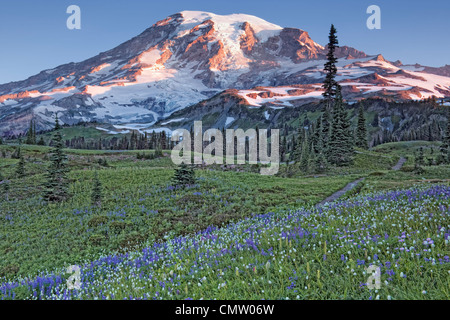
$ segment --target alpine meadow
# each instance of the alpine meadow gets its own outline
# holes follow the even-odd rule
[[[162,6],[153,7],[162,18],[136,37],[84,61],[68,63],[40,72],[24,80],[0,84],[0,300],[182,300],[166,313],[171,316],[188,315],[211,317],[213,313],[263,314],[280,312],[266,301],[259,309],[218,305],[216,309],[189,304],[184,300],[256,301],[279,300],[450,300],[450,66],[437,67],[391,61],[380,53],[370,54],[341,43],[350,37],[363,48],[372,48],[336,19],[327,14],[313,23],[315,32],[326,26],[323,45],[315,42],[307,31],[293,27],[283,27],[255,16],[262,13],[263,8],[242,9],[233,1],[228,15],[202,11],[183,11],[164,17]],[[85,1],[62,10],[64,33],[76,40],[94,32],[93,9]],[[382,13],[388,10],[387,6],[372,6],[373,16],[362,10],[361,17],[370,21],[357,27],[372,35],[391,27]],[[95,41],[100,46],[112,34],[105,25]],[[36,63],[51,56],[47,51],[35,54]],[[273,11],[274,21],[282,21],[279,8]],[[39,40],[52,48],[51,36]],[[379,50],[388,50],[391,44],[386,40]],[[266,7],[263,17],[270,17],[271,11]],[[133,29],[129,25],[117,39]],[[32,49],[22,54],[35,57]],[[16,34],[14,28],[2,32]],[[19,58],[8,63],[20,64]]]

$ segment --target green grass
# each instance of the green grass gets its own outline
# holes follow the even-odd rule
[[[427,184],[431,182],[438,183],[450,183],[450,166],[445,166],[424,166],[424,173],[419,175],[413,172],[393,171],[383,172],[379,175],[369,175],[364,182],[362,189],[363,192],[372,191],[390,190],[410,187],[414,185]]]
[[[352,175],[363,177],[372,172],[391,170],[392,167],[397,164],[400,157],[400,155],[366,150],[356,148],[353,162],[350,166],[342,167],[338,167],[330,166],[325,174],[333,176]],[[297,178],[315,174],[309,173],[305,173],[299,169],[298,164],[289,165],[292,172],[291,177],[299,177]],[[283,164],[280,167],[280,176],[287,176],[286,174],[287,166]],[[311,165],[315,165],[312,162]]]
[[[26,178],[18,179],[14,174],[18,161],[10,158],[17,145],[0,145],[0,153],[5,150],[7,158],[0,158],[0,172],[3,178],[11,181],[7,202],[5,189],[0,188],[0,276],[30,275],[45,269],[51,270],[114,252],[129,251],[144,244],[170,237],[195,233],[211,225],[220,226],[259,214],[293,209],[318,203],[351,182],[361,177],[366,177],[365,181],[347,196],[362,192],[402,188],[420,183],[438,182],[447,183],[450,176],[450,166],[437,166],[425,167],[425,173],[419,176],[413,172],[393,172],[389,169],[398,162],[400,156],[410,155],[421,146],[437,148],[438,144],[417,142],[380,145],[372,151],[358,150],[353,166],[343,168],[332,168],[324,175],[305,175],[298,172],[290,178],[279,176],[262,176],[251,166],[245,165],[226,172],[218,165],[197,170],[198,184],[188,189],[168,189],[174,166],[168,155],[171,151],[165,151],[167,157],[151,160],[138,160],[136,156],[139,151],[120,152],[91,150],[66,150],[69,160],[72,197],[64,203],[48,205],[41,201],[42,187],[48,162],[49,147],[21,145],[22,152],[26,159]],[[98,170],[103,189],[103,202],[100,208],[90,206],[90,200],[94,170]],[[107,159],[108,167],[98,165],[98,159]],[[286,170],[286,166],[282,165],[280,171]]]
[[[101,208],[94,208],[89,205],[94,172],[91,168],[100,168],[94,159],[89,162],[85,157],[71,157],[71,199],[63,204],[47,205],[40,200],[46,165],[26,163],[28,172],[34,167],[34,173],[21,181],[12,177],[8,201],[0,201],[1,217],[0,232],[2,245],[0,249],[3,258],[0,262],[0,270],[10,270],[12,266],[18,267],[18,274],[29,274],[45,268],[59,267],[71,261],[77,262],[104,251],[126,250],[148,239],[155,240],[163,238],[166,233],[177,235],[195,232],[211,225],[220,225],[280,208],[291,208],[318,202],[356,178],[354,176],[290,179],[262,176],[256,173],[226,172],[203,170],[197,170],[198,185],[188,190],[167,190],[174,170],[166,166],[169,162],[168,158],[145,161],[128,160],[109,155],[110,168],[102,168],[98,173],[103,186],[103,202]],[[7,167],[6,174],[13,174],[16,160],[8,160],[1,165]],[[96,224],[97,217],[106,217],[102,224]],[[85,170],[73,169],[85,166]],[[2,192],[0,196],[4,199],[6,194]]]
[[[51,280],[6,289],[4,296],[8,299],[14,294],[16,299],[59,299],[63,298],[78,299],[137,299],[162,300],[207,299],[230,300],[240,299],[257,300],[305,300],[344,299],[421,300],[449,299],[448,242],[446,237],[449,211],[441,205],[449,202],[450,192],[449,187],[428,185],[390,193],[369,194],[350,199],[330,208],[300,208],[294,211],[278,210],[273,214],[260,215],[219,229],[211,228],[202,233],[181,238],[169,238],[161,243],[147,242],[145,250],[132,252],[114,257],[106,254],[98,261],[82,264],[83,284],[81,290],[67,292],[66,281],[68,277],[64,269],[53,269],[41,276]],[[379,268],[380,280],[378,288],[367,288],[367,283],[374,284],[367,269],[371,265]],[[60,276],[64,281],[55,282]]]
[[[397,164],[399,159],[400,159],[400,155],[389,153],[385,153],[381,154],[377,152],[367,150],[357,149],[355,154],[354,161],[352,165],[348,167],[338,168],[332,168],[331,172],[344,174],[366,174],[375,171],[382,171],[391,170],[392,167]]]
[[[425,160],[429,157],[435,158],[439,153],[440,142],[418,141],[407,141],[403,142],[396,142],[379,145],[373,148],[374,152],[405,157],[408,161],[404,165],[414,165],[414,157],[421,147],[422,147],[424,151],[424,156]]]

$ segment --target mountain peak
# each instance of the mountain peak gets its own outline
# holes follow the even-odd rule
[[[279,30],[283,29],[282,27],[255,16],[253,15],[239,13],[224,15],[220,15],[208,12],[200,11],[183,11],[179,13],[184,19],[184,24],[192,23],[197,24],[201,23],[207,20],[211,20],[217,23],[228,24],[242,23],[247,22],[251,24],[257,33],[259,30],[257,29],[266,30]]]
[[[204,23],[206,21],[211,21],[216,25],[217,32],[227,36],[231,36],[235,38],[237,29],[239,31],[244,23],[249,23],[258,38],[263,41],[267,40],[271,36],[278,34],[283,29],[282,27],[255,16],[251,15],[238,13],[239,14],[220,15],[208,12],[200,11],[183,11],[175,15],[180,15],[183,19],[181,26],[185,29],[190,29],[194,26]]]
[[[374,60],[376,61],[385,62],[389,62],[382,56],[384,55],[378,54],[379,55],[375,56]]]
[[[28,127],[28,118],[31,114],[36,119],[39,130],[52,128],[56,112],[62,123],[69,124],[93,120],[115,124],[132,123],[145,123],[152,124],[161,119],[165,119],[176,111],[198,103],[228,89],[242,90],[244,96],[255,97],[253,105],[262,105],[260,99],[272,99],[276,105],[279,98],[259,96],[255,87],[273,87],[292,87],[285,98],[289,100],[296,99],[307,101],[313,96],[320,99],[321,95],[314,86],[323,82],[323,66],[328,50],[312,40],[307,31],[296,28],[284,28],[249,14],[236,14],[222,15],[201,11],[182,11],[159,21],[139,35],[114,48],[82,62],[68,64],[44,71],[23,81],[0,85],[0,134],[20,134]],[[416,86],[423,75],[392,74],[400,69],[386,62],[382,56],[368,56],[363,52],[347,46],[336,48],[340,81],[350,79],[348,86],[355,97],[377,92],[379,86],[396,92]],[[439,96],[450,95],[447,78],[428,77],[423,80],[421,96],[434,95]],[[427,68],[426,72],[447,76],[447,68]],[[358,78],[373,84],[369,88],[366,82],[359,87],[349,83],[358,83]],[[424,68],[414,68],[418,73]],[[434,83],[439,83],[440,87],[436,89]],[[287,102],[283,106],[293,106]]]

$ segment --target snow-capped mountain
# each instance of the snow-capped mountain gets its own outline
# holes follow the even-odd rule
[[[237,14],[222,16],[205,12],[183,11],[158,22],[138,36],[111,50],[79,63],[71,63],[44,71],[23,81],[0,85],[0,134],[15,134],[25,131],[30,119],[35,119],[39,129],[52,128],[56,112],[63,123],[73,124],[83,121],[95,120],[115,124],[143,123],[150,124],[167,117],[176,111],[200,102],[228,89],[236,89],[241,97],[252,107],[271,104],[281,108],[295,106],[313,99],[321,99],[321,83],[324,77],[322,70],[327,49],[313,41],[305,30],[290,28],[283,28],[251,15]],[[450,97],[450,77],[448,67],[434,68],[419,66],[404,66],[399,62],[388,62],[380,55],[370,56],[353,48],[343,46],[337,49],[339,71],[338,78],[344,89],[344,95],[348,100],[377,95],[388,95],[398,99],[419,99],[431,96]]]

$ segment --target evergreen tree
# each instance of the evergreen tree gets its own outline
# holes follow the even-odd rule
[[[297,162],[300,160],[301,156],[301,139],[296,139],[295,136],[292,139],[292,149],[289,158],[289,162]]]
[[[134,150],[136,146],[136,135],[135,131],[132,131],[130,141],[130,150]]]
[[[193,168],[194,167],[186,165],[183,161],[178,167],[175,171],[172,181],[174,186],[184,186],[191,185],[195,184],[195,173]]]
[[[29,128],[27,133],[27,137],[25,143],[30,145],[35,144],[35,140],[33,132],[33,120],[30,120],[30,123]]]
[[[2,186],[3,192],[5,194],[5,198],[7,202],[9,199],[10,182],[11,181],[6,180],[2,180],[1,182],[0,180],[0,185]]]
[[[324,66],[325,79],[323,84],[324,92],[323,94],[324,98],[324,103],[322,111],[322,130],[323,148],[327,151],[329,147],[328,143],[330,139],[331,127],[331,111],[336,95],[337,88],[339,85],[335,79],[337,71],[336,62],[337,64],[337,59],[335,55],[335,51],[338,46],[338,42],[334,25],[331,25],[329,36],[329,42],[327,46],[328,50],[327,56],[327,60]]]
[[[364,107],[362,103],[361,102],[358,117],[358,124],[356,132],[356,146],[361,148],[364,149],[368,149],[367,131],[366,124],[366,120],[364,116]]]
[[[326,158],[323,152],[324,151],[320,151],[315,155],[314,164],[315,172],[318,173],[324,173],[327,169],[327,163]]]
[[[261,162],[260,161],[259,154],[260,145],[259,147],[259,127],[257,124],[255,128],[256,134],[256,145],[257,159],[257,163]],[[249,148],[250,146],[248,146],[248,149],[246,146],[246,158],[247,156],[250,161],[249,152],[250,151]]]
[[[323,144],[323,148],[325,155],[328,151],[328,144],[330,137],[330,131],[332,119],[331,118],[331,114],[329,108],[325,107],[322,111],[321,121],[322,127],[321,133],[321,137]]]
[[[160,158],[164,156],[164,155],[161,149],[156,149],[154,154],[154,158]]]
[[[379,145],[383,143],[382,138],[382,137],[380,134],[376,137],[378,137],[377,140],[377,145]]]
[[[287,144],[287,140],[286,135],[283,135],[282,144],[281,142],[280,151],[280,160],[281,162],[285,162],[286,160]]]
[[[330,139],[328,145],[328,161],[332,164],[340,166],[348,165],[352,162],[353,148],[352,139],[350,133],[350,123],[346,112],[343,105],[342,95],[338,84],[333,113],[333,121],[330,130]]]
[[[37,143],[36,132],[37,134],[36,127],[36,121],[33,121],[33,144],[36,144]]]
[[[58,116],[56,113],[55,121],[55,125],[54,130],[56,131],[62,128],[59,122]]]
[[[303,141],[301,154],[300,165],[300,170],[305,173],[307,173],[309,165],[310,155],[310,151],[308,137],[306,133]]]
[[[315,150],[316,150],[315,144],[313,143],[311,143],[309,149],[309,155],[308,168],[308,172],[312,172],[311,171],[315,172],[316,158],[317,154]]]
[[[293,135],[293,136],[289,143],[289,152],[290,150],[288,162],[292,162],[294,158],[294,153],[296,153],[296,149],[297,145],[295,137],[295,135]]]
[[[334,25],[331,25],[329,36],[328,51],[327,56],[327,60],[324,66],[325,78],[323,86],[325,90],[323,94],[326,103],[326,107],[329,108],[332,106],[333,100],[335,98],[337,82],[336,82],[335,78],[337,71],[336,62],[337,64],[337,59],[335,56],[335,50],[338,46],[338,42]]]
[[[4,144],[3,143],[3,140],[1,136],[0,137],[0,145]]]
[[[344,138],[346,142],[345,146],[346,152],[346,154],[348,161],[345,165],[349,165],[349,164],[353,163],[353,157],[355,152],[354,147],[354,141],[353,132],[351,128],[351,122],[347,111],[345,110],[344,105],[342,101],[341,89],[342,88],[338,87],[339,93],[339,97],[341,105],[341,109],[342,113],[341,112],[342,119],[341,121],[344,134]]]
[[[316,147],[317,153],[315,157],[315,161],[314,166],[316,172],[318,173],[322,173],[326,171],[327,167],[327,163],[325,154],[326,154],[323,143],[323,139],[321,138],[320,138]],[[322,125],[320,125],[319,129],[318,127],[319,132],[322,132]]]
[[[54,140],[54,147],[50,155],[50,159],[51,163],[48,169],[46,177],[47,181],[45,185],[45,191],[43,197],[45,201],[52,202],[60,202],[65,200],[68,196],[68,181],[67,177],[68,169],[66,163],[68,157],[64,154],[63,147],[63,139],[60,131],[58,130],[55,135]]]
[[[167,150],[167,141],[166,132],[164,131],[162,131],[160,135],[160,145],[159,149],[163,150]]]
[[[448,108],[447,119],[447,127],[444,136],[442,140],[442,144],[440,150],[441,156],[440,154],[441,161],[439,161],[446,164],[450,164],[450,108]]]
[[[21,148],[20,146],[16,148],[15,149],[15,150],[11,156],[12,159],[20,159],[22,156],[21,152]]]
[[[293,149],[290,158],[291,161],[297,162],[301,161],[302,148],[304,136],[304,129],[302,128],[301,121],[299,121],[299,126],[297,132],[297,137],[293,142]]]
[[[20,156],[20,160],[18,164],[15,172],[18,178],[23,178],[25,175],[25,160],[23,156]]]
[[[45,142],[42,136],[41,137],[37,144],[41,146],[45,146]]]
[[[423,147],[420,147],[419,151],[416,155],[415,160],[415,164],[416,168],[421,166],[424,165],[424,154]]]
[[[310,149],[316,153],[318,153],[317,147],[319,140],[320,138],[321,140],[321,133],[320,131],[322,130],[321,125],[321,117],[319,117],[316,122],[311,124],[311,132],[312,132],[310,140],[311,140],[312,148]]]
[[[98,176],[98,172],[96,171],[94,176],[92,193],[91,194],[91,201],[93,206],[101,207],[102,197],[102,186]]]
[[[224,158],[224,162],[225,164],[226,154],[226,130],[224,126],[222,129],[222,131],[223,144],[222,146],[223,148],[222,153]],[[194,150],[193,148],[190,150]],[[281,161],[283,161],[282,159]]]

